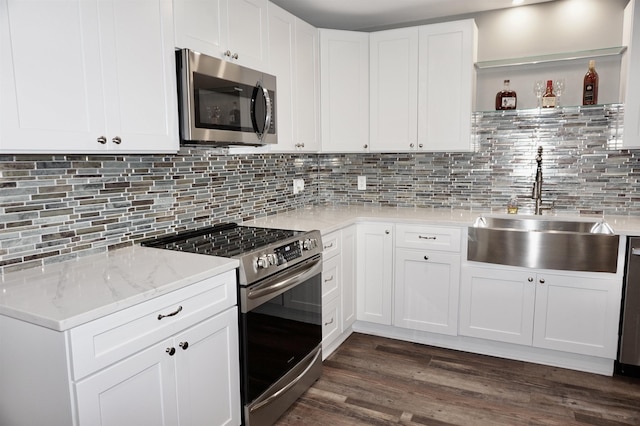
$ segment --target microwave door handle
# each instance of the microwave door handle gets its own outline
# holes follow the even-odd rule
[[[254,126],[254,130],[260,141],[264,140],[265,133],[267,133],[269,128],[271,124],[272,115],[271,106],[271,102],[268,91],[267,89],[263,87],[260,81],[258,81],[255,88],[252,101],[253,101],[254,106],[257,100],[257,95],[259,91],[262,91],[266,104],[266,114],[264,122],[264,128],[262,132],[259,130],[257,122],[258,118],[256,114],[257,114],[257,108],[254,107],[252,111],[252,121]]]
[[[265,104],[266,114],[263,132],[261,136],[261,142],[269,131],[271,125],[272,119],[272,112],[273,105],[270,98],[268,90],[266,88],[262,87],[266,105]]]

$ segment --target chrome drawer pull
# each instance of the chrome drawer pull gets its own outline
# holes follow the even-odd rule
[[[329,322],[325,322],[324,325],[327,326],[333,323],[334,321],[334,319],[333,316]]]
[[[434,236],[430,237],[424,237],[421,235],[418,236],[419,239],[431,240],[435,240],[438,239]]]
[[[329,248],[332,248],[333,246],[333,241],[331,244],[324,246],[324,248],[325,250]]]
[[[182,311],[182,306],[179,306],[175,311],[165,315],[166,314],[159,314],[157,318],[159,320],[161,320],[166,317],[171,317],[176,315]]]
[[[330,276],[330,277],[324,280],[324,282],[328,282],[333,280],[334,278],[334,276]]]

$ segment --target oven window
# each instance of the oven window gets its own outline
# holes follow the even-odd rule
[[[251,402],[286,373],[321,343],[322,336],[321,317],[321,275],[319,274],[301,284],[247,313],[241,315],[241,326],[244,332],[243,350],[245,353],[243,371],[243,387],[246,403]]]

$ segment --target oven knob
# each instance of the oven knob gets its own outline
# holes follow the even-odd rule
[[[307,239],[303,241],[303,249],[305,250],[309,250],[313,249],[317,247],[317,240],[315,239]]]
[[[269,260],[267,255],[263,255],[259,257],[256,262],[258,269],[263,268],[268,268],[270,264]]]
[[[272,253],[266,255],[270,266],[271,265],[277,266],[278,264],[278,258],[276,254]]]

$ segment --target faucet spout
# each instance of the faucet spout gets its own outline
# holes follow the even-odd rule
[[[535,215],[541,215],[542,197],[542,185],[543,181],[542,172],[542,157],[543,147],[539,146],[536,158],[537,166],[536,175],[535,180],[533,186],[532,196],[531,198],[535,200]]]

